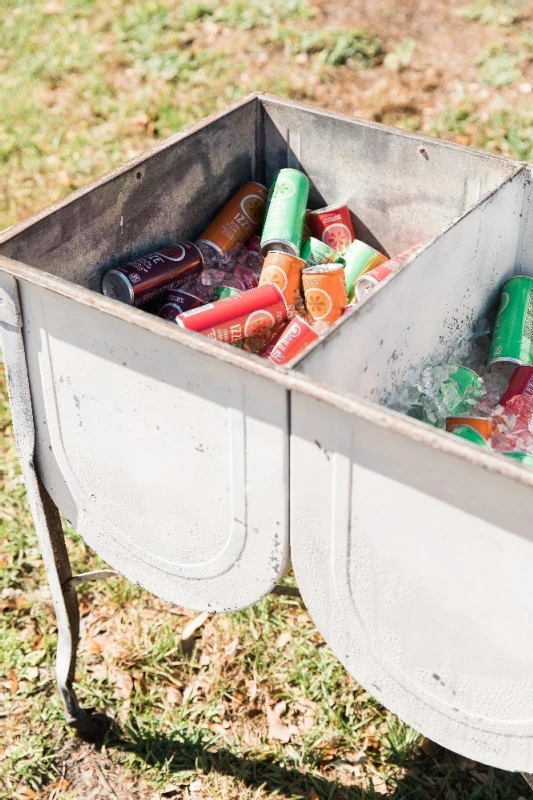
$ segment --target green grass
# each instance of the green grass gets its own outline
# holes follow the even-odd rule
[[[470,5],[459,8],[455,11],[458,15],[466,19],[488,25],[495,23],[502,26],[507,26],[515,24],[518,20],[521,12],[525,5],[524,0],[475,0]]]

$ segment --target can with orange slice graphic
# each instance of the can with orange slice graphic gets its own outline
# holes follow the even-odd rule
[[[323,265],[307,267],[302,273],[303,285],[306,307],[315,320],[321,320],[330,325],[340,318],[347,304],[346,289],[343,266],[336,264],[325,264]]]
[[[297,315],[280,331],[280,332],[270,343],[266,349],[261,355],[261,357],[279,365],[286,363],[296,356],[309,344],[315,341],[319,338],[318,334],[312,329],[310,325]]]
[[[207,304],[199,308],[193,309],[178,316],[176,322],[183,328],[200,333],[214,339],[231,344],[248,337],[270,329],[287,319],[287,307],[282,292],[276,285],[268,284],[245,292],[238,297],[230,297]]]
[[[263,257],[271,250],[289,253],[298,257],[302,241],[304,222],[309,191],[309,180],[301,171],[289,168],[283,168],[277,173],[270,188],[264,226],[261,241],[261,250]]]
[[[310,212],[310,223],[312,235],[326,244],[334,250],[342,254],[351,242],[355,241],[355,233],[349,209],[345,204],[337,204],[318,209]]]
[[[220,254],[227,253],[237,243],[246,244],[254,233],[259,229],[263,221],[266,207],[267,191],[266,187],[259,183],[251,182],[241,187],[197,239],[197,243],[207,244]]]
[[[304,260],[298,257],[285,253],[274,251],[270,251],[265,258],[262,269],[259,281],[260,286],[270,283],[278,286],[283,293],[286,302],[293,310],[300,293],[302,271],[306,265]]]

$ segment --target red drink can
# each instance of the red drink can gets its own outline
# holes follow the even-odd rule
[[[270,343],[260,357],[279,365],[285,364],[295,357],[309,344],[315,341],[319,338],[317,333],[300,317],[297,314]]]
[[[273,284],[268,284],[243,293],[240,297],[226,298],[183,313],[175,321],[185,329],[198,332],[217,340],[231,344],[245,338],[270,329],[287,319],[287,307],[281,290]]]
[[[357,279],[354,289],[355,295],[355,299],[359,302],[366,298],[373,290],[377,286],[387,278],[394,270],[389,267],[387,261],[371,270]]]
[[[330,247],[340,253],[344,251],[351,242],[355,240],[355,232],[353,226],[349,209],[345,204],[338,204],[325,207],[320,209],[309,212],[309,219],[312,235],[325,243]]]
[[[500,405],[504,405],[517,395],[524,395],[529,396],[533,395],[533,366],[519,366],[511,375],[507,388],[499,401]]]
[[[423,246],[419,243],[395,256],[386,261],[360,276],[356,281],[354,289],[356,301],[360,301],[373,291],[374,288],[382,282],[401,266]]]
[[[102,291],[105,296],[136,306],[146,303],[166,291],[179,287],[192,277],[200,273],[204,267],[201,253],[192,242],[185,241],[154,252],[107,272],[102,281]]]
[[[176,322],[177,317],[184,312],[201,306],[205,303],[201,298],[180,289],[175,290],[171,290],[168,294],[165,302],[158,312],[158,316],[169,321]]]

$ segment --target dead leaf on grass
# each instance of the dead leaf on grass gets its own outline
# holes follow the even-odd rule
[[[276,648],[281,650],[288,644],[292,641],[292,637],[288,631],[285,631],[278,636],[276,643]]]
[[[165,695],[166,702],[170,705],[181,705],[183,699],[183,695],[181,691],[174,686],[168,686],[166,690]]]
[[[98,640],[92,637],[86,636],[84,642],[85,650],[90,653],[94,655],[101,655],[104,649],[105,644],[102,640]]]
[[[15,672],[14,671],[10,671],[8,675],[9,679],[9,684],[12,694],[16,694],[18,690],[19,686],[19,681],[17,676]]]
[[[119,699],[128,699],[133,691],[134,685],[133,678],[128,672],[113,667],[110,671],[110,680],[113,686],[113,697]]]
[[[24,800],[31,800],[38,797],[38,793],[29,787],[22,786],[22,787],[17,788],[15,797],[20,798]]]
[[[283,700],[279,702],[272,708],[267,700],[266,707],[266,713],[268,725],[268,736],[270,740],[278,740],[285,744],[289,742],[293,734],[298,733],[298,728],[292,725],[287,724],[280,718],[286,713],[287,705]]]
[[[181,636],[181,640],[184,641],[190,639],[197,630],[204,625],[209,616],[209,612],[204,612],[199,615],[185,624],[182,630]]]
[[[236,636],[226,647],[224,651],[224,657],[228,658],[232,657],[235,653],[239,645],[239,640]]]

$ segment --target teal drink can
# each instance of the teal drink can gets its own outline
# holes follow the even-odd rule
[[[301,258],[305,261],[307,266],[317,266],[329,263],[340,263],[344,265],[344,261],[340,254],[325,243],[313,237],[309,237],[301,247]]]
[[[527,453],[520,451],[512,451],[504,454],[505,456],[523,464],[525,467],[533,468],[533,456]]]
[[[461,425],[453,430],[452,434],[472,443],[476,444],[487,450],[491,450],[490,446],[482,435],[475,429],[467,425]]]

